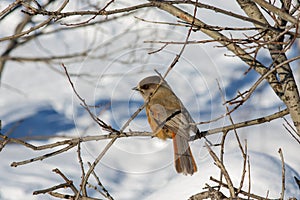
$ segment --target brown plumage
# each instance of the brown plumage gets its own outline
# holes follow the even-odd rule
[[[176,171],[185,175],[189,174],[191,175],[198,170],[188,143],[190,136],[190,130],[197,134],[199,131],[195,125],[190,125],[194,122],[190,115],[179,99],[174,93],[168,84],[164,80],[158,88],[158,86],[161,80],[160,76],[149,76],[140,81],[137,87],[133,88],[140,92],[146,102],[150,95],[152,95],[148,103],[145,108],[149,124],[155,135],[159,138],[164,140],[171,137],[173,141],[175,164]]]

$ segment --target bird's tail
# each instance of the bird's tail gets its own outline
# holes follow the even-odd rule
[[[176,170],[178,173],[182,173],[185,175],[189,174],[191,175],[197,171],[197,167],[191,151],[187,139],[179,135],[174,133],[172,136],[173,142],[174,151],[175,165]]]

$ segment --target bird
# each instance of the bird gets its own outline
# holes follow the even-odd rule
[[[176,171],[185,175],[193,175],[197,170],[197,166],[189,145],[190,133],[192,131],[199,136],[200,132],[191,116],[178,97],[177,97],[168,84],[162,77],[155,75],[144,78],[140,81],[137,86],[131,89],[138,91],[142,96],[144,100],[146,113],[149,124],[153,132],[153,135],[163,140],[170,138],[173,140],[175,167]]]

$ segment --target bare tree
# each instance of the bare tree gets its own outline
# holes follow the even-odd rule
[[[271,121],[289,114],[294,124],[285,127],[288,131],[299,144],[300,130],[300,97],[295,77],[290,64],[300,59],[298,55],[291,57],[287,54],[299,38],[299,13],[300,1],[284,0],[267,1],[261,0],[235,0],[243,15],[230,10],[196,1],[158,1],[136,2],[109,1],[105,2],[79,1],[75,2],[50,0],[41,3],[35,0],[16,0],[3,7],[0,13],[0,24],[5,24],[18,17],[19,21],[10,26],[15,28],[10,33],[0,38],[2,45],[0,61],[0,73],[1,77],[5,76],[5,69],[9,62],[28,63],[43,62],[59,73],[67,77],[73,91],[94,122],[102,129],[106,131],[107,135],[87,136],[62,140],[40,146],[35,146],[22,140],[12,138],[1,134],[1,150],[10,142],[19,144],[36,151],[58,147],[59,149],[38,157],[11,163],[14,167],[45,159],[60,154],[73,148],[77,148],[82,180],[80,186],[76,186],[58,169],[53,170],[64,179],[64,183],[47,189],[33,192],[34,194],[47,193],[55,197],[69,199],[97,199],[92,197],[88,197],[87,188],[91,187],[108,199],[114,199],[101,183],[99,178],[94,171],[95,167],[116,140],[122,137],[145,136],[153,136],[152,132],[134,131],[124,132],[131,122],[146,105],[141,106],[118,131],[90,110],[88,105],[76,89],[72,81],[71,76],[85,77],[91,83],[94,78],[91,74],[84,74],[69,73],[65,65],[79,62],[87,57],[89,61],[112,60],[116,52],[131,48],[140,42],[155,46],[155,50],[149,53],[159,55],[165,48],[175,45],[180,45],[180,50],[166,69],[162,77],[167,77],[168,73],[175,68],[183,53],[189,45],[201,45],[209,43],[214,43],[231,52],[233,56],[240,58],[248,68],[245,68],[245,74],[254,70],[260,76],[257,80],[248,90],[241,92],[237,91],[237,95],[231,99],[223,99],[227,112],[220,117],[216,116],[216,120],[228,116],[232,124],[204,131],[190,139],[194,140],[214,134],[223,134],[219,158],[208,144],[206,148],[221,172],[220,179],[210,178],[221,188],[228,188],[230,198],[207,184],[206,190],[190,198],[195,199],[241,198],[266,199],[241,189],[244,183],[247,165],[250,169],[250,164],[247,158],[247,145],[242,143],[239,139],[237,131],[241,127],[251,126]],[[92,31],[94,37],[99,29],[103,32],[112,27],[120,28],[118,38],[131,30],[134,26],[115,26],[119,19],[134,19],[136,23],[145,23],[176,28],[186,34],[185,40],[179,41],[165,37],[160,38],[156,35],[147,40],[141,35],[137,35],[134,43],[125,43],[117,47],[111,45],[112,41],[108,40],[100,45],[95,45],[95,39],[88,39],[81,51],[74,51],[68,41],[58,41],[58,45],[65,47],[65,54],[50,48],[45,48],[44,43],[46,37],[54,37],[67,31],[70,35],[76,30]],[[234,123],[230,115],[246,102],[264,80],[286,107],[285,109],[276,113],[256,119],[252,119],[239,123]],[[236,136],[244,162],[244,171],[239,187],[234,186],[224,164],[222,157],[226,135],[229,131],[233,131]],[[80,145],[85,142],[100,140],[111,140],[90,166],[85,169],[80,153]],[[204,10],[211,11],[212,18],[215,13],[240,21],[241,27],[219,24],[211,25],[200,17],[199,13]],[[13,53],[32,43],[38,44],[36,57],[18,56]],[[141,13],[154,12],[166,18],[157,21],[133,16]],[[74,194],[70,196],[55,192],[58,188],[70,188]],[[191,34],[204,34],[210,38],[197,41],[191,39]],[[258,57],[268,52],[269,64],[262,63]],[[125,60],[122,64],[129,64],[142,61],[138,58]],[[92,186],[89,181],[91,174],[95,179],[98,186]],[[279,150],[280,156],[283,163],[282,181],[284,179],[284,162],[282,150]],[[284,199],[284,180],[280,198]],[[54,66],[60,65],[61,60],[65,61],[60,69]],[[71,5],[76,5],[77,9],[73,10]],[[224,176],[226,185],[222,180]],[[205,122],[197,122],[201,124]]]

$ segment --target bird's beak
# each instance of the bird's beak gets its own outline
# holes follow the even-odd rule
[[[140,91],[138,87],[133,87],[132,90]]]

